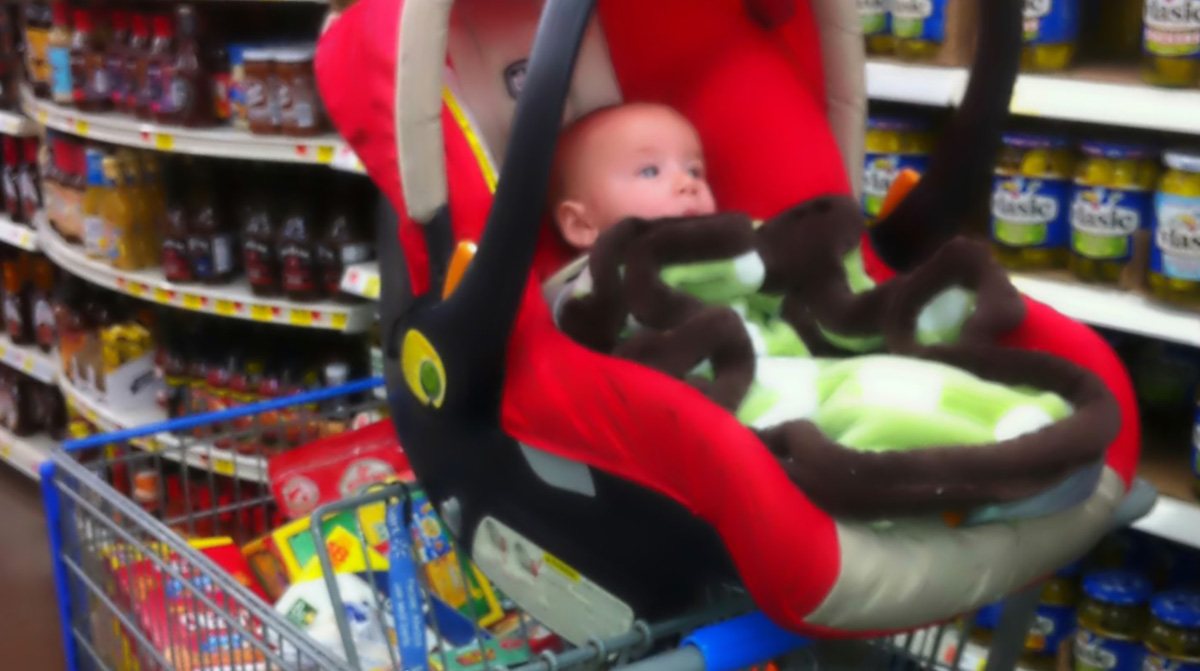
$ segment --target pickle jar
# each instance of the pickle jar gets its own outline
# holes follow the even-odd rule
[[[1142,49],[1143,33],[1143,0],[1082,0],[1081,15],[1081,49],[1091,59],[1113,61],[1136,61]]]
[[[1149,148],[1096,142],[1084,142],[1081,147],[1080,158],[1076,166],[1070,218],[1071,226],[1071,253],[1069,264],[1073,274],[1083,280],[1114,283],[1118,281],[1126,265],[1133,256],[1137,232],[1153,230],[1154,204],[1154,189],[1158,179],[1158,163]]]
[[[1080,562],[1075,562],[1058,570],[1043,586],[1034,620],[1027,632],[1021,662],[1022,667],[1037,668],[1045,665],[1038,663],[1040,659],[1057,654],[1061,644],[1070,641],[1075,629],[1076,607],[1080,598]],[[1004,602],[998,602],[984,607],[976,615],[972,636],[975,641],[990,647],[993,631],[999,624]]]
[[[1073,62],[1078,46],[1080,23],[1080,0],[1024,0],[1024,34],[1025,44],[1022,51],[1021,65],[1024,70],[1034,72],[1049,72],[1064,70]]]
[[[1148,281],[1153,295],[1165,301],[1188,304],[1200,304],[1200,154],[1176,151],[1164,154],[1166,169],[1161,178],[1155,204],[1155,219],[1151,247]]]
[[[1145,635],[1146,660],[1144,669],[1151,670],[1194,671],[1200,668],[1200,592],[1188,590],[1177,590],[1156,595],[1150,602],[1150,622]]]
[[[863,207],[869,223],[873,223],[880,213],[884,201],[896,177],[905,169],[911,169],[923,174],[927,168],[934,141],[929,123],[916,119],[872,116],[868,121],[865,145],[863,195]]]
[[[1156,86],[1175,87],[1190,87],[1200,84],[1200,21],[1193,20],[1193,8],[1189,2],[1176,0],[1145,0],[1143,28],[1143,77],[1146,82]]]
[[[1066,139],[1019,133],[1005,134],[996,169],[991,204],[991,236],[996,258],[1005,266],[1015,269],[1038,269],[1066,267],[1068,254],[1070,194],[1073,186],[1074,154]]]
[[[1141,671],[1145,655],[1142,639],[1146,625],[1146,605],[1152,590],[1149,580],[1137,572],[1121,570],[1093,572],[1085,576],[1083,581],[1084,597],[1078,609],[1076,633],[1074,643],[1075,671]]]
[[[947,18],[948,6],[952,0],[892,0],[892,14],[891,19],[896,55],[907,60],[932,60],[936,58],[946,37]]]
[[[861,23],[862,32],[864,36],[867,53],[873,55],[890,54],[894,53],[894,43],[891,24],[890,0],[857,0],[857,8]]]

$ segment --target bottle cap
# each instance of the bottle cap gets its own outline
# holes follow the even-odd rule
[[[83,32],[90,32],[93,26],[91,13],[85,9],[76,9],[73,13],[73,18],[76,30]]]
[[[1069,147],[1070,143],[1064,138],[1014,132],[1003,135],[1003,142],[1005,145],[1023,149],[1035,150],[1036,149],[1060,149]]]
[[[1174,150],[1164,154],[1164,160],[1167,166],[1171,169],[1194,173],[1200,173],[1200,153],[1182,150]]]
[[[174,27],[169,16],[163,15],[157,15],[153,17],[153,29],[155,37],[170,37],[174,35]]]
[[[1105,158],[1115,160],[1144,160],[1154,156],[1154,152],[1150,147],[1097,141],[1088,141],[1081,144],[1081,152],[1086,156],[1093,158]]]
[[[131,20],[133,34],[141,37],[145,37],[149,35],[149,25],[148,18],[146,15],[139,13],[134,13]]]
[[[1152,587],[1149,581],[1141,573],[1125,570],[1108,570],[1087,574],[1083,580],[1085,594],[1096,601],[1121,606],[1133,606],[1144,604],[1151,595]]]

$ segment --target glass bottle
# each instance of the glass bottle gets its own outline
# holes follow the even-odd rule
[[[86,190],[83,197],[81,210],[83,222],[83,235],[85,250],[89,257],[107,260],[111,243],[101,210],[101,205],[106,187],[103,170],[103,155],[100,149],[90,146],[86,151]]]
[[[25,22],[26,68],[35,97],[46,99],[51,96],[51,79],[49,63],[49,35],[52,24],[51,12],[48,5],[42,2],[36,2],[25,6]]]
[[[141,88],[135,112],[138,118],[146,120],[152,119],[164,94],[164,71],[173,64],[175,47],[174,28],[168,16],[161,15],[153,17],[153,39],[144,57],[145,67],[144,84]],[[142,69],[140,60],[138,67]]]
[[[114,267],[123,270],[135,270],[140,268],[135,215],[130,192],[126,177],[117,158],[114,156],[103,159],[103,168],[105,184],[105,193],[101,205],[101,212],[111,241],[109,261]]]
[[[14,344],[21,345],[33,344],[35,340],[30,316],[28,279],[29,274],[27,253],[13,253],[7,256],[3,263],[4,306],[5,326],[9,338]]]
[[[176,8],[178,39],[174,58],[169,66],[163,69],[164,88],[158,111],[153,116],[157,123],[190,127],[203,127],[213,125],[212,91],[207,68],[200,56],[200,31],[199,20],[194,8],[189,5],[182,5]]]
[[[148,16],[140,12],[132,14],[130,37],[125,52],[122,79],[123,87],[119,110],[132,115],[137,115],[139,94],[145,84],[145,77],[150,38],[150,29]]]
[[[280,271],[278,257],[276,253],[277,215],[273,199],[264,186],[265,174],[261,170],[253,175],[239,211],[243,263],[252,292],[259,296],[275,296],[280,294]]]
[[[32,261],[33,294],[31,298],[32,310],[32,319],[37,346],[44,352],[51,353],[57,342],[57,333],[54,306],[55,271],[52,263],[44,256],[36,255]]]
[[[316,261],[316,236],[311,216],[311,201],[303,195],[306,189],[300,188],[296,194],[290,198],[277,239],[277,248],[280,256],[282,290],[288,298],[297,301],[314,301],[320,296],[320,290]]]
[[[0,169],[0,178],[4,199],[4,211],[10,220],[19,223],[24,223],[21,213],[20,190],[20,160],[17,142],[17,138],[10,136],[4,136],[3,141],[4,158],[3,165]]]
[[[323,292],[328,296],[347,301],[353,301],[351,297],[340,290],[341,281],[347,267],[370,260],[373,248],[364,234],[364,229],[360,215],[361,210],[351,188],[350,177],[334,176],[334,187],[330,193],[328,200],[325,231],[318,243],[317,254]]]
[[[21,222],[32,223],[36,214],[42,207],[42,198],[39,175],[38,158],[38,148],[39,144],[37,138],[26,138],[21,141],[24,156],[24,160],[21,164],[19,178],[19,192],[21,204]]]
[[[129,85],[125,79],[125,65],[130,44],[129,16],[128,12],[121,10],[114,10],[111,14],[111,36],[104,54],[104,69],[107,79],[110,108],[118,110],[122,109]]]
[[[225,284],[231,281],[234,273],[234,233],[221,205],[217,200],[211,173],[204,169],[194,180],[189,199],[188,251],[194,279],[206,284]]]
[[[177,283],[186,283],[194,280],[188,252],[189,228],[186,195],[180,175],[177,170],[167,170],[163,176],[165,198],[162,225],[161,259],[165,276],[169,281]]]

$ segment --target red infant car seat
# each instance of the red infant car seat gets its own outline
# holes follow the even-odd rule
[[[1123,423],[1097,490],[1085,504],[1050,517],[956,529],[934,520],[885,527],[835,520],[810,503],[748,429],[685,384],[642,367],[585,350],[557,332],[539,289],[540,280],[569,259],[542,222],[547,178],[560,125],[594,108],[627,99],[668,103],[691,119],[703,137],[717,200],[723,207],[765,217],[817,196],[853,193],[861,171],[864,109],[862,40],[853,3],[839,0],[545,0],[362,0],[329,24],[317,51],[317,76],[330,116],[399,215],[379,228],[389,398],[397,432],[430,499],[481,569],[511,598],[574,642],[623,632],[638,617],[661,617],[693,606],[716,585],[742,586],[769,618],[797,633],[860,637],[943,620],[1004,596],[1081,555],[1104,532],[1129,485],[1139,452],[1139,428],[1130,385],[1119,362],[1094,332],[1032,301],[1027,320],[1004,342],[1070,359],[1103,377],[1121,404]],[[982,0],[979,53],[968,93],[921,184],[866,239],[870,270],[879,280],[917,264],[951,236],[969,207],[985,195],[1015,76],[1021,37],[1022,0]],[[443,282],[456,243],[478,242],[478,251],[454,292],[443,298]]]

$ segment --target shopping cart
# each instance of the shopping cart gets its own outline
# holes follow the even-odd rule
[[[869,643],[812,643],[774,627],[734,587],[714,595],[711,606],[686,617],[655,623],[638,621],[626,634],[577,646],[547,644],[538,623],[513,606],[516,622],[505,635],[482,627],[478,613],[448,606],[431,586],[419,534],[409,534],[421,493],[413,483],[390,482],[313,510],[309,525],[336,626],[318,642],[287,613],[279,614],[247,581],[227,571],[210,549],[187,538],[228,535],[238,547],[281,519],[266,481],[265,457],[281,443],[322,434],[322,428],[379,416],[378,379],[340,387],[68,442],[42,467],[41,474],[67,662],[72,671],[367,671],[380,668],[406,671],[517,668],[521,671],[565,671],[619,667],[624,671],[733,671],[772,663],[778,668],[909,668],[1004,671],[1014,668],[1032,618],[1039,590],[1033,586],[1010,600],[988,650],[966,644],[971,632],[965,621]],[[325,521],[345,518],[365,557],[383,517],[387,524],[390,587],[373,590],[367,613],[348,607],[337,565]],[[1153,490],[1132,497],[1125,520],[1142,515],[1153,500]],[[362,641],[384,641],[385,658],[362,649]],[[465,665],[455,654],[475,649],[477,665]],[[502,644],[513,656],[496,655]]]

